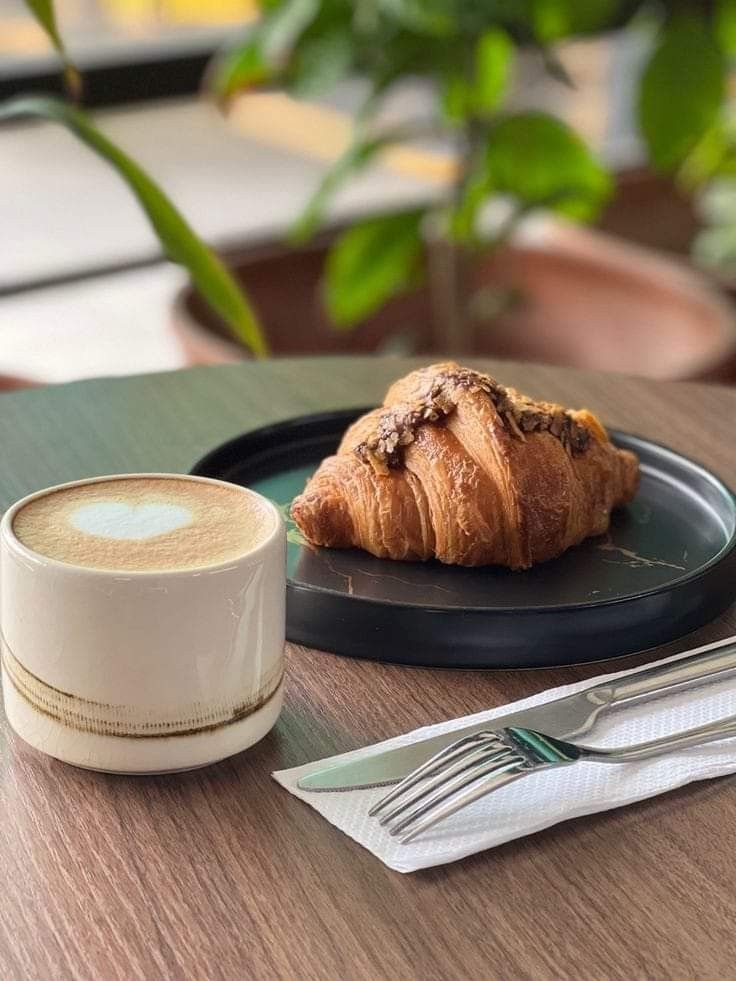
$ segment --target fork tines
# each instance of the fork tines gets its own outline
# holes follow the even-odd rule
[[[520,776],[529,764],[516,746],[500,732],[484,731],[461,739],[434,756],[410,774],[370,809],[369,816],[381,815],[379,823],[388,827],[391,836],[403,835],[401,842],[406,843],[436,823],[490,791],[495,782],[505,782],[517,772]]]

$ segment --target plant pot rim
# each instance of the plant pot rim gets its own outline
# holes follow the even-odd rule
[[[691,381],[716,377],[725,364],[736,363],[736,313],[727,297],[706,276],[675,255],[662,254],[655,250],[598,230],[575,225],[545,216],[538,216],[524,223],[503,251],[507,254],[532,253],[546,255],[581,266],[599,269],[604,265],[620,275],[639,282],[667,282],[670,291],[679,292],[697,301],[711,313],[711,322],[717,329],[711,343],[698,356],[694,355],[686,371],[668,380]],[[174,294],[172,318],[179,333],[195,343],[205,341],[213,354],[223,361],[237,361],[249,356],[249,352],[237,342],[219,333],[192,313],[191,301],[195,293],[191,283],[186,283]],[[335,235],[336,227],[324,231],[304,245],[294,246],[274,236],[231,247],[222,254],[230,268],[239,269],[289,253],[313,254],[322,251]]]

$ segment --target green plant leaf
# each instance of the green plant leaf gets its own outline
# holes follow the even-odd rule
[[[452,226],[455,236],[461,239],[471,239],[477,213],[490,195],[509,195],[524,209],[543,208],[560,213],[571,219],[584,221],[594,218],[611,192],[611,177],[581,139],[564,122],[540,112],[526,112],[506,117],[490,128],[484,153],[480,155],[466,183],[462,197],[452,217]]]
[[[495,108],[506,91],[514,52],[513,44],[508,34],[500,28],[491,28],[481,35],[477,42],[475,56],[475,78],[472,99],[474,110],[480,114],[487,113]]]
[[[302,33],[315,18],[319,10],[320,0],[283,0],[268,13],[262,24],[260,31],[264,56],[268,62],[277,62],[286,56]]]
[[[491,28],[481,34],[476,43],[473,62],[473,72],[470,76],[462,69],[454,68],[446,74],[441,93],[443,115],[448,122],[456,124],[461,123],[471,116],[484,116],[494,110],[505,92],[508,83],[514,50],[513,42],[507,33],[500,28]]]
[[[254,26],[242,42],[224,55],[213,71],[212,89],[219,98],[228,99],[238,92],[269,79],[285,66],[286,59],[298,39],[318,14],[321,0],[282,0],[277,4],[269,5],[265,10],[263,19]]]
[[[369,139],[358,139],[350,145],[343,155],[335,162],[325,175],[291,230],[290,239],[297,244],[304,242],[312,236],[323,221],[325,211],[331,199],[344,182],[369,164],[379,152],[396,139],[395,135]]]
[[[696,143],[680,166],[677,176],[678,185],[687,192],[692,192],[720,171],[729,154],[730,146],[729,136],[724,127],[717,124],[704,133],[700,140]]]
[[[352,64],[352,38],[350,32],[340,25],[316,37],[305,39],[300,45],[289,71],[289,90],[299,98],[313,98],[328,91],[348,74]]]
[[[486,155],[486,162],[490,187],[494,192],[510,194],[526,206],[548,208],[573,219],[588,220],[594,218],[611,192],[612,184],[609,174],[580,137],[562,121],[540,112],[528,112],[509,117],[499,122],[490,133]]]
[[[327,310],[337,327],[349,328],[376,310],[392,296],[416,284],[422,273],[423,246],[420,228],[424,210],[413,211],[381,216],[362,221],[341,235],[333,246],[328,256],[325,273],[324,293]]]
[[[677,17],[666,25],[643,75],[640,88],[638,112],[641,131],[647,144],[652,164],[663,170],[672,170],[682,162],[692,148],[714,124],[722,104],[725,87],[725,64],[724,59],[707,25],[701,17],[692,13]]]
[[[471,94],[471,87],[468,79],[462,71],[451,71],[445,75],[441,90],[440,98],[443,116],[446,121],[451,124],[460,124],[466,120],[470,112]]]
[[[411,31],[430,36],[446,37],[454,34],[457,28],[457,20],[455,14],[455,4],[450,0],[377,0],[377,4],[383,13]]]
[[[30,116],[60,123],[112,166],[128,185],[138,200],[151,223],[167,256],[188,269],[194,284],[208,304],[222,317],[234,335],[256,355],[267,354],[267,346],[255,315],[246,298],[221,261],[201,240],[155,182],[129,157],[98,130],[83,111],[54,98],[29,96],[15,98],[0,104],[0,121]]]
[[[596,33],[612,26],[620,26],[621,22],[635,5],[624,0],[531,0],[529,7],[529,16],[535,37],[541,42],[546,44],[570,36]]]
[[[532,0],[531,7],[532,22],[535,35],[541,42],[548,43],[564,36],[569,31],[570,25],[569,3],[564,0]]]
[[[69,92],[73,97],[78,98],[81,93],[81,77],[77,69],[69,58],[63,41],[58,30],[53,0],[25,0],[27,6],[48,37],[62,61],[66,86]]]
[[[717,0],[714,12],[714,27],[716,39],[722,51],[730,57],[736,56],[736,0]]]
[[[262,83],[270,77],[270,69],[263,56],[260,39],[255,31],[241,45],[226,53],[215,62],[212,72],[211,89],[219,99],[226,100],[230,98],[236,93]]]

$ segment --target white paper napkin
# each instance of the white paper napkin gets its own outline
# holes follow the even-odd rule
[[[736,739],[728,739],[637,763],[611,765],[588,762],[527,776],[467,807],[407,845],[401,845],[367,815],[369,807],[388,791],[384,788],[334,793],[301,791],[296,782],[303,775],[335,761],[355,759],[368,752],[409,744],[429,735],[453,730],[473,721],[483,721],[560,697],[628,672],[617,672],[572,685],[560,687],[486,712],[425,727],[366,748],[272,774],[275,779],[290,792],[309,804],[331,823],[369,850],[389,867],[402,873],[448,863],[569,819],[618,807],[666,792],[693,781],[717,777],[736,771]],[[591,745],[612,746],[644,741],[736,714],[736,674],[730,673],[720,681],[705,685],[696,692],[681,693],[615,710],[582,740]]]

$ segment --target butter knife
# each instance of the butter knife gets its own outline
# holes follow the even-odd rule
[[[560,738],[569,738],[589,732],[601,713],[636,700],[646,701],[685,686],[695,686],[736,668],[736,636],[682,653],[655,667],[635,669],[619,677],[544,704],[493,718],[493,728],[516,726],[535,729]],[[426,760],[459,738],[489,728],[488,720],[459,727],[408,745],[378,752],[353,760],[333,764],[304,775],[298,781],[298,788],[309,791],[343,791],[389,785],[397,782]]]

